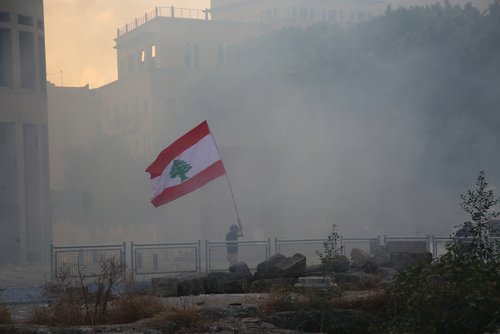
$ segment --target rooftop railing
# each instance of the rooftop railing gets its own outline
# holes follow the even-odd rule
[[[123,36],[125,34],[141,26],[155,18],[160,17],[180,18],[184,19],[207,20],[211,20],[210,12],[208,9],[202,10],[198,9],[182,8],[172,6],[170,7],[155,7],[155,9],[149,12],[146,12],[143,16],[135,18],[134,21],[131,22],[122,27],[117,29],[117,37]]]

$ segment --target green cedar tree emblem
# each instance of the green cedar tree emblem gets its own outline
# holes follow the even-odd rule
[[[170,178],[175,179],[173,178],[180,177],[181,181],[182,182],[188,179],[189,178],[185,175],[191,168],[192,170],[192,166],[186,162],[185,161],[176,159],[173,163],[172,167],[169,173]]]

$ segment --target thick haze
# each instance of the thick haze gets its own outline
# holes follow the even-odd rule
[[[348,236],[387,234],[392,235],[437,234],[447,235],[467,218],[458,206],[460,193],[473,186],[479,171],[485,169],[490,186],[500,183],[499,120],[500,49],[494,40],[500,37],[499,23],[491,25],[499,16],[476,25],[479,11],[436,8],[436,17],[425,11],[402,11],[355,29],[344,30],[320,25],[304,30],[292,29],[267,36],[245,46],[237,60],[230,66],[210,74],[200,83],[189,101],[195,119],[208,118],[222,147],[229,146],[227,163],[236,190],[241,198],[242,213],[250,224],[263,225],[268,233],[288,237],[325,235],[333,222]],[[178,120],[190,120],[184,116]]]
[[[243,43],[230,64],[204,73],[201,80],[193,82],[176,96],[169,113],[157,116],[154,126],[164,129],[164,136],[154,139],[162,148],[206,118],[209,122],[231,180],[248,239],[323,237],[329,233],[334,223],[345,236],[408,235],[449,235],[454,227],[467,219],[459,206],[459,195],[472,187],[480,170],[484,170],[491,186],[500,184],[499,128],[500,84],[500,11],[486,18],[476,10],[436,6],[432,8],[395,11],[353,29],[318,24],[306,29],[290,28]],[[196,192],[158,209],[152,208],[148,202],[150,194],[147,175],[142,171],[151,162],[149,157],[129,158],[124,140],[101,137],[93,141],[93,147],[74,150],[67,154],[66,188],[96,194],[83,224],[97,223],[96,227],[122,240],[167,241],[192,241],[200,238],[200,227],[192,222],[201,217],[201,236],[221,240],[229,224],[234,223],[234,212],[225,179],[221,178]],[[107,68],[97,53],[94,64],[89,55],[87,74],[97,83],[112,80],[114,73],[98,70]],[[122,2],[112,1],[103,6],[96,1],[79,9],[108,15],[114,16]],[[149,8],[129,7],[132,13],[114,25],[102,48],[112,48],[115,29]],[[131,226],[130,235],[114,233],[110,227]],[[80,47],[70,51],[81,57],[88,51]],[[74,82],[83,83],[84,74]],[[104,32],[96,27],[95,34]]]
[[[203,9],[209,7],[209,0],[172,0],[168,1],[148,0],[133,1],[129,0],[108,0],[104,1],[94,0],[89,1],[75,0],[44,0],[47,63],[47,79],[57,85],[72,86],[83,86],[89,83],[91,87],[97,87],[117,79],[115,42],[116,29],[121,27],[147,12],[153,11],[155,6],[170,6]]]

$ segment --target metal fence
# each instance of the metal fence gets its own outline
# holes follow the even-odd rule
[[[101,261],[106,260],[114,260],[126,265],[126,243],[125,243],[114,245],[86,246],[51,246],[51,272],[52,278],[56,278],[59,274],[63,273],[67,276],[72,277],[84,276],[86,277],[99,275],[102,268]]]
[[[203,10],[186,8],[182,8],[171,6],[169,7],[155,7],[154,11],[147,12],[142,16],[136,18],[132,21],[126,24],[122,27],[117,29],[117,38],[143,25],[154,18],[161,17],[179,18],[186,19],[209,20],[211,16],[209,10]]]
[[[275,248],[276,252],[285,256],[292,256],[297,253],[303,254],[307,260],[307,265],[315,265],[320,264],[320,259],[316,252],[317,250],[321,250],[323,243],[326,239],[313,239],[291,240],[280,240],[276,238],[275,241]]]
[[[88,246],[51,246],[51,270],[53,279],[63,270],[74,275],[82,274],[86,276],[97,275],[101,268],[100,263],[101,259],[114,259],[128,265],[132,273],[136,276],[140,276],[181,273],[191,273],[205,271],[228,271],[227,250],[227,241],[214,242],[206,240],[203,248],[200,241],[187,243],[138,244],[131,242],[129,258],[126,254],[127,248],[125,243],[114,245]],[[321,263],[316,251],[323,251],[323,242],[327,239],[303,239],[285,240],[274,238],[274,247],[270,239],[263,241],[237,241],[239,252],[238,261],[245,261],[251,270],[256,270],[258,264],[267,259],[273,254],[279,253],[289,257],[299,252],[307,257],[307,265],[316,265]],[[384,246],[388,252],[406,251],[411,252],[431,252],[434,258],[441,256],[446,252],[446,244],[451,237],[433,236],[402,237],[384,236],[372,238],[341,238],[340,242],[343,247],[343,253],[349,258],[352,248],[359,248],[372,255],[378,246]]]
[[[433,236],[433,248],[432,246],[433,253],[433,258],[436,258],[441,256],[446,253],[446,244],[452,239],[449,237]]]
[[[201,271],[200,261],[201,257],[201,241],[193,243],[175,243],[153,244],[139,244],[131,243],[131,268],[134,275],[164,274],[171,273],[182,273],[197,272]]]
[[[373,253],[373,250],[381,245],[381,238],[379,237],[374,238],[364,237],[352,237],[348,238],[341,238],[341,242],[343,249],[343,254],[349,257],[353,248],[357,248],[362,250],[369,254]]]
[[[383,244],[388,252],[432,252],[432,242],[430,242],[432,238],[431,236],[384,236],[384,240]]]
[[[258,264],[269,258],[271,254],[271,238],[266,241],[243,241],[231,242],[238,244],[238,261],[242,261],[246,263],[250,270],[255,270]],[[205,248],[206,269],[210,272],[213,271],[227,271],[229,266],[227,258],[227,242],[225,241],[214,242],[206,241]]]

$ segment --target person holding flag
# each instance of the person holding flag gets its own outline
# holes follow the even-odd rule
[[[237,217],[238,226],[236,226],[236,233],[234,237],[231,233],[231,240],[236,240],[242,236],[242,228],[233,192],[225,169],[220,156],[217,146],[208,126],[207,121],[203,122],[179,138],[173,143],[162,151],[151,165],[146,170],[150,175],[153,191],[153,196],[150,202],[156,207],[166,204],[199,188],[211,181],[225,174],[227,180]],[[236,242],[236,248],[232,244],[231,253],[237,252],[238,246]]]
[[[226,241],[227,259],[230,266],[234,265],[234,264],[238,263],[238,245],[237,241],[239,237],[243,237],[242,227],[234,224],[230,226],[230,230],[226,235]]]

